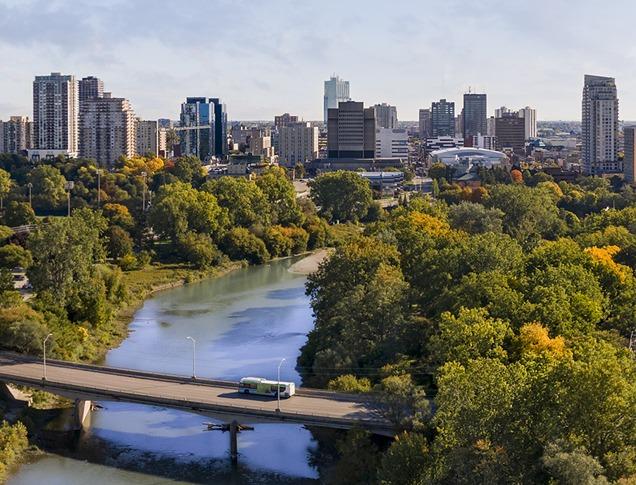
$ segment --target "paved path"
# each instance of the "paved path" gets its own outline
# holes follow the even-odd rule
[[[132,402],[190,410],[203,414],[223,414],[258,419],[279,420],[337,428],[349,428],[358,426],[384,434],[391,434],[391,425],[380,413],[369,398],[365,396],[342,394],[319,390],[300,389],[294,397],[281,400],[281,412],[276,412],[277,402],[275,398],[238,394],[236,383],[224,381],[200,380],[193,382],[188,378],[56,361],[47,363],[47,381],[42,381],[43,367],[41,361],[9,353],[0,353],[0,382],[25,385],[42,389],[71,398],[96,400]]]

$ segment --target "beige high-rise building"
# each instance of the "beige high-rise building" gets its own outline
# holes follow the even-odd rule
[[[624,178],[627,183],[634,184],[636,181],[636,126],[626,126],[624,129]]]
[[[249,138],[249,152],[255,155],[270,159],[274,158],[274,149],[273,149],[271,133],[269,129],[252,128]]]
[[[5,153],[18,154],[31,148],[32,138],[32,124],[27,116],[11,116],[9,121],[0,121],[0,153]]]
[[[57,72],[47,76],[36,76],[33,85],[33,147],[35,151],[50,154],[67,154],[74,157],[78,151],[78,113],[79,109],[78,84],[74,75],[62,75]]]
[[[286,166],[294,166],[298,163],[302,163],[316,159],[318,157],[319,143],[319,130],[317,126],[313,126],[309,123],[302,123],[297,123],[289,124],[280,128],[279,135],[279,159],[280,163]]]
[[[136,154],[144,156],[142,155],[152,154],[159,155],[159,130],[157,121],[149,120],[142,120],[137,117],[136,124]],[[164,145],[165,143],[165,134],[164,136]]]
[[[131,157],[135,155],[137,142],[136,133],[136,120],[134,112],[128,100],[123,98],[113,98],[110,93],[104,93],[103,97],[90,99],[83,102],[80,117],[80,157],[94,159],[100,166],[109,166],[122,156]]]

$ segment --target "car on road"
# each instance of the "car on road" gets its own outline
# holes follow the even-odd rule
[[[276,397],[279,391],[281,398],[288,398],[295,394],[295,384],[291,382],[267,380],[268,379],[257,377],[245,377],[239,380],[238,389],[240,393],[251,394]]]

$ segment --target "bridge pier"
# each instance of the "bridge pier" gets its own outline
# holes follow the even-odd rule
[[[6,383],[0,383],[0,396],[6,400],[10,405],[26,406],[30,406],[32,403],[32,398],[28,395],[10,384]]]
[[[238,429],[238,424],[236,420],[234,420],[229,424],[230,442],[230,455],[232,466],[235,467],[238,465],[238,445],[237,441]]]
[[[84,423],[90,414],[93,407],[91,400],[85,400],[75,399],[74,407],[73,420],[73,429],[76,431],[82,431]]]

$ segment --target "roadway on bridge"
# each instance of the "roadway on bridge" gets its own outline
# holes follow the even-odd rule
[[[281,399],[281,411],[276,413],[277,401],[272,398],[239,394],[235,383],[219,381],[204,381],[196,383],[184,378],[94,366],[86,366],[56,361],[47,363],[47,382],[42,382],[43,370],[42,362],[6,353],[0,353],[0,381],[17,384],[30,385],[69,397],[75,395],[79,398],[143,403],[153,405],[239,415],[256,416],[333,427],[352,427],[357,425],[367,428],[380,428],[389,429],[390,425],[369,399],[361,396],[306,390],[288,399]]]

